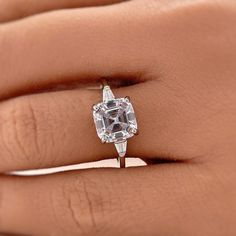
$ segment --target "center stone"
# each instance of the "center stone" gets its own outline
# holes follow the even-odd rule
[[[100,139],[108,143],[115,142],[119,142],[127,139],[133,136],[137,128],[137,124],[135,116],[133,107],[129,100],[125,98],[117,98],[119,99],[114,99],[107,102],[97,103],[99,104],[95,105],[96,109],[93,111],[93,115],[97,133]]]

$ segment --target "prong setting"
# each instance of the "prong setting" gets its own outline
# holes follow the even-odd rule
[[[129,96],[126,96],[125,99],[127,102],[130,102],[131,100]]]
[[[100,106],[97,104],[95,104],[92,106],[92,110],[96,112],[100,109]]]
[[[133,127],[131,127],[129,126],[127,130],[129,131],[127,132],[134,134],[134,135],[138,135],[139,132],[137,128]]]
[[[105,137],[104,135],[101,139],[102,144],[105,144],[107,141],[106,135]]]
[[[135,135],[138,135],[139,134],[139,130],[135,128],[134,129],[133,127],[131,132]]]

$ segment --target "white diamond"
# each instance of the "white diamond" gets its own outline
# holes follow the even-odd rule
[[[124,157],[126,153],[127,145],[127,140],[117,143],[115,143],[115,146],[117,151],[119,155],[119,157]]]
[[[115,99],[115,97],[112,91],[109,86],[105,86],[103,89],[103,102],[105,102]]]
[[[99,103],[95,105],[98,109],[93,111],[93,115],[97,133],[100,139],[108,143],[114,142],[116,143],[125,140],[134,136],[134,130],[137,130],[137,122],[135,116],[133,107],[131,103],[125,98],[120,98],[116,99],[113,99],[105,102]]]

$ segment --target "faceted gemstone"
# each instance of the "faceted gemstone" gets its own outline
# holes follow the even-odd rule
[[[135,132],[133,131],[137,130],[137,124],[132,104],[125,98],[119,98],[117,99],[113,99],[106,102],[99,103],[95,105],[96,109],[93,111],[93,115],[97,133],[100,139],[108,143],[115,142],[119,142],[127,139],[133,136]]]

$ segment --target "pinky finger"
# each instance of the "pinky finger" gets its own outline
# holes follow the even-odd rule
[[[225,222],[225,217],[230,220],[226,223],[231,226],[235,217],[230,218],[222,213],[231,211],[234,204],[235,194],[233,188],[227,189],[229,199],[223,193],[227,185],[222,185],[222,190],[217,184],[217,177],[218,171],[212,168],[204,169],[203,166],[189,163],[178,163],[135,168],[119,169],[96,169],[62,173],[45,176],[31,177],[2,176],[0,180],[1,192],[0,231],[33,235],[54,235],[59,236],[94,235],[98,236],[115,235],[141,235],[158,235],[173,235],[192,235],[192,232],[199,232],[199,235],[212,235],[211,225],[221,235],[235,235],[234,229],[225,229],[220,222]]]

